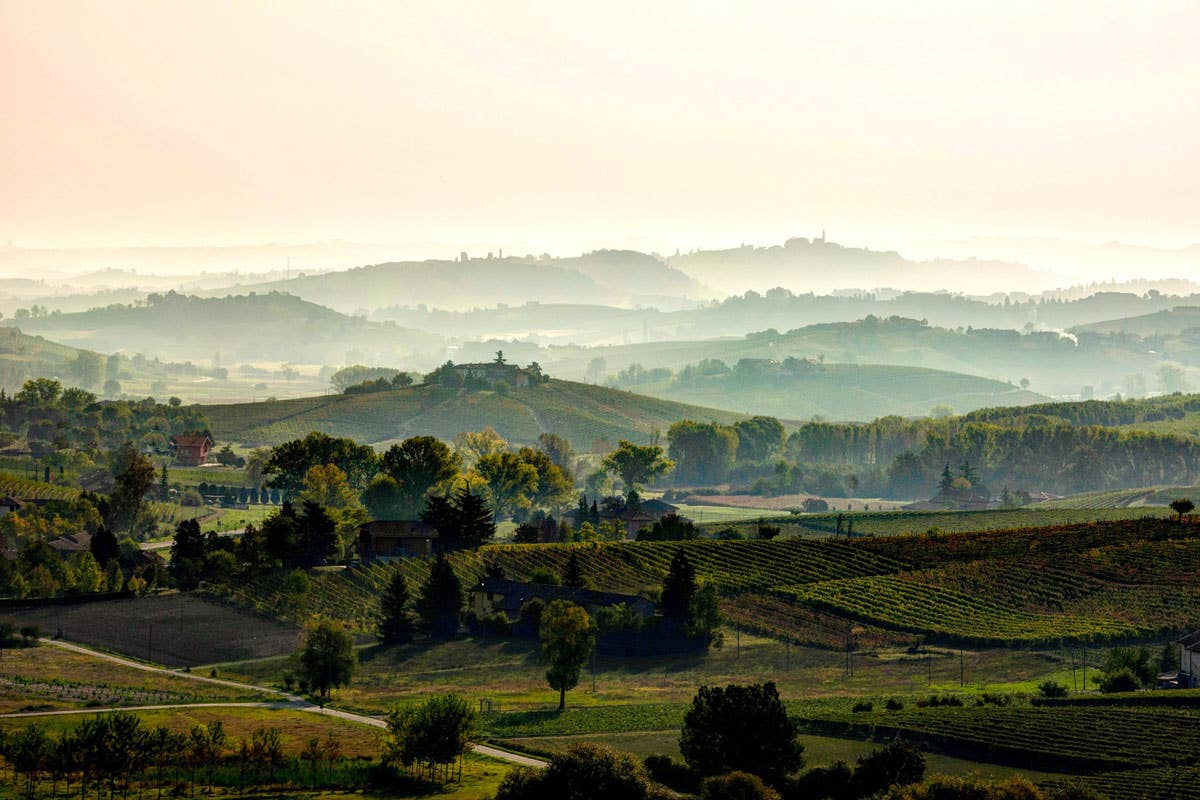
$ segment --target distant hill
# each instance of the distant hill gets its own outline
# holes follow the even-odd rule
[[[1128,333],[1143,337],[1149,337],[1181,334],[1186,331],[1200,329],[1200,305],[1183,305],[1149,314],[1108,320],[1077,326],[1074,332],[1111,333]]]
[[[537,360],[552,374],[570,378],[585,377],[594,359],[603,360],[603,379],[637,363],[646,368],[665,367],[674,371],[707,358],[719,359],[732,368],[740,358],[823,358],[826,363],[865,364],[922,367],[1016,383],[1028,378],[1032,390],[1047,395],[1078,395],[1084,385],[1092,385],[1098,397],[1128,390],[1129,376],[1142,376],[1139,393],[1158,388],[1157,370],[1174,357],[1188,364],[1200,364],[1186,353],[1160,353],[1141,340],[1095,334],[1072,337],[1053,333],[981,328],[956,330],[932,326],[915,319],[869,317],[853,322],[810,325],[785,332],[769,330],[738,337],[657,342],[594,348],[551,347],[542,349],[524,344],[504,344],[504,352],[516,360]],[[495,345],[465,345],[460,352],[465,361],[481,357]]]
[[[127,351],[170,360],[209,360],[219,355],[224,363],[278,361],[340,364],[353,361],[429,367],[444,357],[442,338],[386,323],[349,316],[290,295],[275,293],[203,298],[172,293],[150,295],[144,304],[116,304],[81,312],[54,314],[19,321],[29,331],[46,335],[62,343],[106,352]]]
[[[520,305],[533,298],[549,303],[602,303],[613,306],[641,303],[678,307],[688,298],[699,301],[714,293],[656,257],[633,251],[602,250],[571,258],[529,257],[471,258],[465,261],[434,260],[414,262],[391,262],[276,281],[238,286],[236,290],[260,292],[282,291],[348,313],[394,306],[426,306],[456,310],[504,304]],[[227,289],[209,291],[209,296],[224,293]]]
[[[1035,290],[1054,285],[1054,281],[1022,264],[996,261],[952,260],[912,261],[893,251],[879,251],[840,245],[823,237],[810,239],[801,237],[789,239],[781,246],[756,247],[749,245],[726,250],[697,251],[668,258],[668,264],[716,288],[733,293],[752,287],[762,290],[777,286],[797,291],[826,291],[834,289],[888,287],[925,290],[941,286],[959,292],[982,293],[1011,290],[1014,286],[1029,287]]]
[[[807,419],[817,416],[832,420],[868,420],[884,416],[922,416],[930,414],[936,406],[946,406],[958,413],[999,405],[1019,406],[1048,401],[1046,397],[1003,382],[960,373],[906,366],[834,364],[813,364],[792,375],[742,375],[735,371],[723,375],[697,378],[688,381],[668,380],[629,387],[644,394],[738,412],[768,415],[788,419]]]
[[[645,397],[624,391],[554,379],[536,387],[510,389],[505,395],[490,391],[462,391],[426,385],[363,395],[336,395],[236,405],[210,405],[201,407],[217,439],[271,446],[314,430],[376,444],[420,434],[433,435],[448,441],[460,432],[492,427],[512,443],[533,443],[541,432],[556,432],[568,438],[575,449],[582,452],[607,451],[621,438],[647,444],[655,431],[664,432],[669,425],[683,418],[732,422],[744,415]]]

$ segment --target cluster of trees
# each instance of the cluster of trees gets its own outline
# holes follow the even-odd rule
[[[115,450],[127,443],[135,443],[140,451],[167,453],[171,435],[207,428],[207,423],[196,407],[184,407],[176,397],[166,404],[157,403],[153,398],[136,401],[114,401],[100,402],[94,394],[82,389],[64,386],[57,380],[45,378],[27,380],[19,391],[10,396],[0,389],[0,422],[5,430],[24,435],[35,458],[44,458],[62,450],[76,450],[94,454]]]
[[[361,365],[354,365],[337,370],[330,377],[330,383],[338,392],[346,394],[355,394],[389,390],[395,388],[402,388],[413,384],[412,376],[397,369],[382,367],[372,367]]]
[[[267,489],[280,491],[284,496],[302,495],[314,468],[336,468],[345,478],[346,486],[371,517],[413,519],[426,514],[440,532],[454,519],[475,522],[481,504],[490,509],[494,521],[502,515],[520,517],[539,509],[558,511],[573,500],[572,462],[575,456],[562,436],[544,435],[537,448],[523,447],[514,451],[492,430],[463,435],[454,448],[431,436],[416,436],[394,445],[381,455],[351,440],[314,432],[273,449],[263,468]],[[469,531],[463,534],[464,546],[475,546],[491,536]]]
[[[383,763],[401,766],[411,774],[433,781],[445,781],[451,778],[454,765],[458,764],[460,780],[462,760],[478,733],[477,718],[467,701],[458,695],[448,694],[433,697],[418,706],[411,706],[394,710],[388,717],[388,732],[384,741]]]
[[[33,724],[17,732],[0,737],[0,753],[11,766],[22,795],[32,800],[40,787],[49,781],[50,797],[57,796],[60,783],[69,797],[75,784],[81,797],[87,797],[94,787],[97,797],[127,795],[131,787],[137,786],[139,797],[143,789],[154,788],[160,797],[164,787],[189,786],[193,795],[196,784],[232,786],[240,792],[251,786],[276,784],[277,779],[316,787],[322,777],[331,778],[334,764],[342,759],[342,746],[331,732],[323,739],[311,738],[300,755],[288,757],[283,746],[281,733],[278,728],[260,727],[239,743],[231,740],[219,719],[178,733],[164,726],[148,728],[135,713],[116,712],[88,718],[72,729],[54,735]],[[322,764],[329,768],[323,777],[320,773]]]
[[[223,505],[246,504],[278,505],[288,498],[277,489],[272,489],[265,487],[257,487],[233,486],[201,482],[197,487],[197,491],[203,498],[218,497]]]

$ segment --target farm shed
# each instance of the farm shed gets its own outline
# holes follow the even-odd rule
[[[437,531],[431,526],[419,520],[375,520],[359,525],[358,544],[359,557],[364,561],[413,556],[429,556],[433,554],[433,545],[438,536]]]

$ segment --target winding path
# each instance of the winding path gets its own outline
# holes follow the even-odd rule
[[[129,668],[226,687],[259,692],[279,697],[279,700],[268,702],[224,702],[94,708],[0,714],[0,719],[132,711],[163,710],[183,708],[257,708],[288,709],[323,715],[378,729],[386,729],[387,722],[379,718],[331,708],[323,708],[300,696],[276,689],[166,669],[66,642],[42,638],[43,644],[90,656]],[[548,765],[545,761],[483,744],[472,744],[472,750],[477,754],[525,767],[542,768]]]

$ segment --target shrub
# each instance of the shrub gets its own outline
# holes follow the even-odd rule
[[[1068,696],[1068,687],[1053,681],[1049,680],[1039,684],[1038,689],[1042,698],[1062,698]]]
[[[1141,684],[1138,678],[1130,668],[1123,668],[1113,672],[1104,674],[1099,681],[1099,688],[1102,693],[1131,692],[1139,689]]]
[[[885,710],[892,711],[898,711],[903,710],[904,706],[903,702],[896,698],[889,698],[886,703]]]
[[[868,701],[859,701],[852,708],[852,712],[855,713],[869,712],[873,711],[873,703]]]
[[[679,792],[686,793],[694,793],[699,785],[699,777],[685,764],[675,760],[670,755],[652,755],[645,758],[643,763],[650,776],[653,780]]]
[[[188,489],[181,493],[179,497],[179,502],[181,506],[188,507],[199,507],[204,505],[204,501],[200,492],[195,489]]]
[[[563,797],[572,800],[660,800],[668,796],[650,783],[644,768],[629,755],[616,753],[609,749],[593,745],[577,745],[560,754],[553,756],[545,769],[538,771],[520,769],[510,772],[501,783],[495,795],[495,800],[558,800]]]
[[[558,573],[547,567],[535,567],[529,574],[529,582],[538,584],[561,585],[561,577]]]
[[[707,778],[702,784],[700,794],[701,800],[779,800],[779,794],[773,789],[765,785],[760,777],[744,772],[733,772],[725,775]]]

